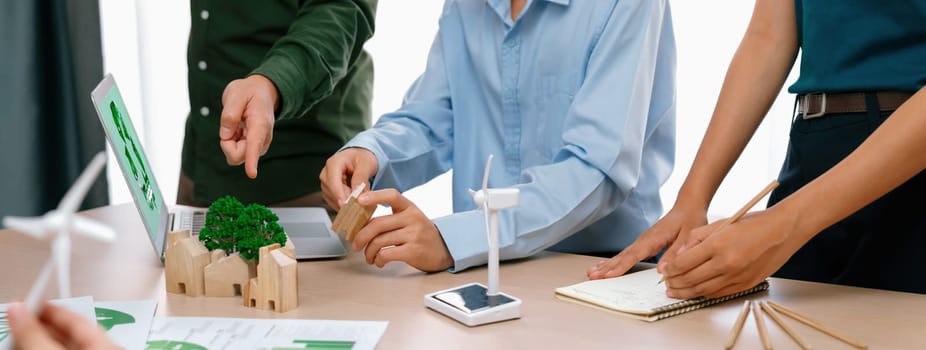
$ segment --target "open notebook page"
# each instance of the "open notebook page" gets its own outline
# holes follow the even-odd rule
[[[619,311],[646,315],[656,313],[658,309],[685,300],[666,297],[666,287],[664,283],[658,283],[661,277],[655,267],[615,278],[587,281],[565,287],[557,288],[556,292],[571,297]]]

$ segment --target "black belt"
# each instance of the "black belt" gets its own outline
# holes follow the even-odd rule
[[[852,93],[817,93],[798,95],[798,115],[805,119],[810,119],[820,117],[827,114],[848,113],[867,112],[866,92],[854,92]],[[871,92],[876,94],[880,111],[891,111],[895,110],[914,94],[910,92],[886,91],[882,92]]]

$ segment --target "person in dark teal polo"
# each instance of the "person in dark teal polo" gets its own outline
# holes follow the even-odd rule
[[[243,202],[279,206],[326,206],[321,196],[318,175],[326,159],[357,133],[370,126],[373,70],[371,58],[362,47],[374,32],[376,0],[300,1],[192,0],[191,6],[192,21],[188,47],[188,75],[191,114],[187,118],[177,204],[206,206],[223,195],[233,195]]]
[[[668,296],[679,298],[725,295],[751,287],[770,276],[926,294],[926,206],[922,197],[926,192],[926,98],[926,25],[926,1],[758,0],[751,23],[729,68],[712,120],[690,171],[671,210],[624,252],[587,270],[590,279],[622,275],[631,265],[668,247],[657,266],[666,278]],[[705,214],[715,192],[761,122],[800,53],[800,77],[789,89],[797,98],[786,159],[766,209],[751,214],[715,233],[719,222],[708,225]]]

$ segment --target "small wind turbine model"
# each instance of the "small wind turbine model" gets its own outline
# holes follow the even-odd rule
[[[468,326],[474,326],[512,319],[520,318],[520,310],[521,300],[499,291],[499,259],[498,210],[519,206],[519,190],[515,188],[495,189],[486,188],[493,155],[489,155],[486,165],[481,190],[477,191],[470,190],[476,204],[482,207],[488,240],[488,288],[479,283],[472,283],[449,289],[425,295],[425,305]]]
[[[115,237],[115,233],[111,228],[96,221],[83,217],[74,214],[99,173],[103,168],[106,162],[106,152],[99,152],[61,200],[57,209],[50,211],[41,217],[29,218],[7,216],[3,218],[3,226],[23,232],[35,238],[43,239],[51,235],[52,239],[51,245],[52,249],[51,255],[29,292],[26,301],[27,308],[34,313],[38,310],[39,302],[53,268],[57,270],[59,293],[60,298],[70,298],[69,264],[71,243],[70,234],[72,232],[103,241],[112,241]]]

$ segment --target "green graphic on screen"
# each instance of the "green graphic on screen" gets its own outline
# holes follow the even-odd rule
[[[147,341],[146,350],[208,350],[207,348],[197,344],[186,342],[181,341],[161,340],[155,340],[151,341]]]
[[[132,174],[135,180],[140,186],[147,205],[149,209],[155,209],[157,206],[156,198],[151,186],[151,178],[145,164],[145,160],[139,153],[135,135],[125,126],[125,121],[114,102],[110,102],[110,108],[113,121],[117,128],[120,138],[125,146],[122,155],[128,160]]]
[[[161,204],[163,200],[159,197],[161,193],[151,173],[151,169],[147,160],[132,123],[121,95],[114,85],[97,107],[105,117],[101,118],[111,139],[113,151],[121,164],[127,165],[127,169],[122,169],[126,176],[128,186],[142,211],[145,224],[148,228],[148,232],[158,232],[161,215]]]
[[[114,326],[122,324],[132,324],[136,321],[133,316],[120,311],[104,308],[95,308],[96,320],[99,325],[107,331],[111,330]]]

